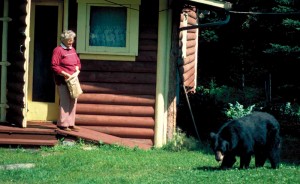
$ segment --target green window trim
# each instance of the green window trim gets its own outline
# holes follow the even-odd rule
[[[111,57],[114,56],[120,56],[124,55],[126,58],[130,58],[129,61],[135,61],[134,57],[138,55],[139,11],[140,0],[110,0],[110,2],[103,0],[78,0],[78,11],[77,34],[77,51],[82,59],[86,58],[91,59],[97,59],[101,58],[105,59],[114,60],[121,57]],[[90,18],[91,10],[103,10],[106,6],[109,13],[110,10],[116,11],[121,10],[119,16],[123,11],[123,16],[125,7],[126,9],[126,17],[120,19],[116,18],[120,24],[120,26],[117,25],[120,33],[124,38],[119,38],[119,40],[124,43],[118,44],[106,42],[99,40],[105,38],[106,33],[100,34],[95,33],[96,31],[89,29],[94,26],[89,24],[92,22],[93,23],[95,19]],[[93,15],[98,16],[96,17],[103,20],[102,24],[100,23],[96,25],[99,27],[105,27],[105,21],[101,12],[97,14],[93,12]],[[108,26],[116,26],[108,21],[107,22]],[[94,38],[97,40],[90,45],[90,41]],[[126,22],[126,27],[121,23],[125,20]],[[90,35],[90,32],[94,33],[96,35]]]

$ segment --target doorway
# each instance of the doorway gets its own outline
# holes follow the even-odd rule
[[[59,35],[62,31],[62,16],[63,6],[62,2],[54,2],[53,0],[48,2],[47,1],[39,2],[32,1],[31,8],[31,16],[30,39],[31,37],[30,46],[29,78],[28,87],[28,106],[27,121],[56,121],[58,114],[58,105],[59,101],[56,87],[53,79],[53,75],[51,69],[51,63],[52,51],[59,43]]]

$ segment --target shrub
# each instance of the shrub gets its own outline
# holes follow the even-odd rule
[[[267,111],[272,114],[282,122],[283,121],[289,124],[291,123],[293,124],[295,123],[300,124],[300,105],[296,103],[286,102],[281,102],[279,103],[274,103],[270,104],[266,107],[266,111]]]
[[[191,137],[187,137],[185,133],[179,128],[177,128],[175,134],[174,132],[173,137],[165,146],[164,144],[163,149],[171,151],[192,150],[196,150],[198,146],[198,142],[195,138]]]
[[[206,96],[206,98],[210,98],[214,99],[215,103],[221,103],[226,104],[238,101],[243,103],[244,104],[253,104],[253,103],[261,101],[263,97],[263,93],[261,89],[257,88],[249,87],[245,87],[243,90],[232,87],[226,86],[227,85],[218,86],[214,80],[211,80],[207,87],[202,86],[198,86],[196,90],[198,94],[199,93],[203,95],[201,96]]]
[[[225,113],[228,118],[232,119],[236,119],[244,116],[251,113],[252,112],[254,107],[256,106],[254,105],[252,105],[246,108],[244,108],[244,106],[238,102],[237,101],[235,105],[234,105],[230,103],[229,104],[229,109],[227,109]]]

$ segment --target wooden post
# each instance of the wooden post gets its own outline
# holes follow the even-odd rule
[[[174,6],[173,8],[172,19],[171,48],[169,66],[169,84],[168,99],[167,108],[168,106],[167,129],[167,141],[171,140],[176,130],[177,108],[177,88],[178,84],[176,83],[180,82],[177,80],[178,76],[177,71],[177,62],[179,54],[179,31],[180,15],[180,11],[179,6]]]

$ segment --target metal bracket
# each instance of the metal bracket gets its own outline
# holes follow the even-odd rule
[[[2,61],[1,60],[0,65],[6,66],[10,66],[12,64],[10,62],[6,61]]]
[[[12,21],[12,18],[8,17],[2,17],[1,16],[0,21],[4,21],[7,22]]]
[[[0,102],[0,108],[8,108],[10,107],[6,104],[1,103],[3,104],[1,104]]]

